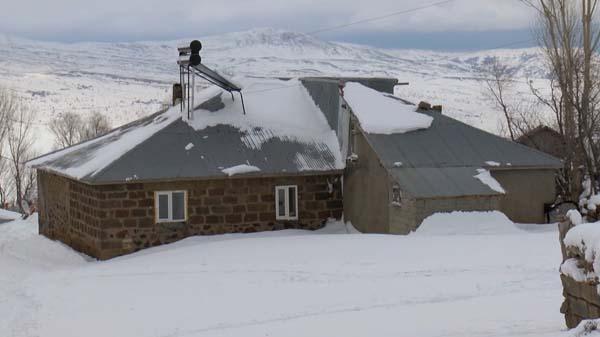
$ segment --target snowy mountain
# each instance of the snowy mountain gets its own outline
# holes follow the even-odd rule
[[[324,41],[310,35],[267,28],[207,37],[198,36],[204,45],[202,52],[203,62],[229,75],[280,76],[330,75],[347,76],[392,76],[411,85],[398,87],[396,95],[417,102],[423,99],[444,106],[444,113],[493,132],[498,130],[499,120],[492,104],[483,92],[477,68],[492,57],[498,57],[509,65],[523,81],[517,89],[527,96],[526,79],[531,79],[543,86],[545,74],[541,53],[536,49],[497,50],[462,53],[451,53],[417,50],[388,50],[359,45]],[[26,99],[37,113],[36,121],[41,141],[40,150],[45,151],[53,141],[45,124],[61,112],[74,111],[83,114],[98,111],[108,114],[116,126],[155,111],[169,99],[171,84],[178,81],[177,57],[176,46],[189,43],[192,38],[172,41],[120,43],[76,43],[72,44],[41,42],[5,36],[0,38],[0,85],[10,88]]]

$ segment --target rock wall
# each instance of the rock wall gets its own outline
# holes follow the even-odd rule
[[[328,218],[341,219],[343,211],[341,176],[333,174],[265,178],[226,179],[141,183],[129,183],[106,185],[89,185],[45,172],[38,172],[40,208],[40,233],[50,238],[55,239],[91,256],[101,259],[106,259],[136,251],[144,248],[172,242],[194,235],[208,235],[241,232],[253,232],[286,229],[317,229],[322,227]],[[155,223],[155,191],[186,190],[188,195],[187,206],[187,222]],[[298,199],[299,219],[292,221],[275,220],[275,188],[279,185],[298,185]]]
[[[584,275],[594,275],[596,274],[591,263],[585,260],[583,252],[575,247],[565,245],[564,240],[567,233],[574,226],[568,218],[559,224],[559,230],[561,249],[563,257],[563,263],[561,266],[561,280],[563,287],[563,292],[564,300],[559,311],[565,315],[565,321],[568,328],[576,328],[582,320],[600,318],[600,296],[598,293],[598,286],[599,282],[597,277],[575,277],[567,271],[566,265],[570,264]]]

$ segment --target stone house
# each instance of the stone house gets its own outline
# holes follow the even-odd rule
[[[519,137],[516,141],[522,144],[533,148],[558,158],[566,158],[566,144],[564,139],[560,133],[548,126],[540,125]]]
[[[247,114],[243,114],[240,100],[212,87],[196,94],[199,104],[189,117],[176,106],[118,128],[101,137],[36,158],[28,164],[37,169],[39,197],[39,232],[98,259],[106,259],[191,236],[294,228],[319,229],[329,218],[349,220],[362,232],[405,234],[416,228],[424,218],[435,212],[459,210],[502,210],[515,221],[541,222],[544,203],[552,202],[554,195],[554,170],[560,167],[560,161],[548,155],[471,127],[435,111],[417,111],[415,106],[392,96],[398,80],[385,78],[253,79],[244,84]],[[490,177],[486,179],[476,178],[479,169]],[[493,183],[502,185],[506,191],[500,193]],[[381,111],[386,111],[382,119],[375,119]]]

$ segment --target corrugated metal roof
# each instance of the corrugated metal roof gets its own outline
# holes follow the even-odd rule
[[[273,175],[289,173],[338,170],[334,153],[318,139],[309,142],[275,137],[266,129],[256,129],[251,132],[245,132],[229,125],[219,125],[196,131],[184,121],[179,120],[162,130],[117,160],[100,173],[92,177],[88,176],[82,179],[94,183],[101,183],[123,181],[130,179],[149,180],[180,179],[207,177],[226,177],[222,169],[242,164],[248,164],[260,168],[260,172],[244,174],[248,175]],[[184,149],[190,143],[194,145],[188,150]]]
[[[366,137],[386,167],[393,168],[395,162],[401,162],[403,168],[417,168],[430,167],[434,168],[451,167],[489,167],[486,163],[491,161],[499,163],[501,168],[543,168],[556,169],[562,167],[561,161],[547,154],[475,128],[437,112],[421,112],[433,116],[434,120],[430,128],[399,134],[384,135],[366,133]]]
[[[424,168],[395,168],[389,169],[390,174],[399,183],[402,188],[410,193],[414,198],[433,198],[463,196],[478,196],[501,195],[474,177],[478,173],[476,168],[470,167],[462,167],[428,168]]]
[[[292,111],[306,114],[312,124],[308,127],[321,127],[302,131],[307,125],[281,125],[259,116],[258,105],[254,102],[255,108],[252,115],[243,115],[230,105],[229,111],[221,111],[226,107],[221,93],[203,95],[205,100],[199,106],[201,112],[195,117],[206,118],[227,112],[228,117],[217,123],[199,126],[181,118],[178,106],[115,129],[106,135],[81,144],[45,155],[30,162],[33,167],[44,169],[87,182],[99,184],[138,180],[144,181],[153,180],[225,177],[223,169],[244,164],[258,167],[261,172],[243,173],[239,175],[278,175],[296,173],[313,173],[327,171],[340,171],[344,166],[335,134],[324,118],[317,118],[324,112],[318,108],[310,97],[306,89],[294,86],[268,82],[269,89],[255,92],[271,94],[253,98],[263,105],[271,104],[271,110],[282,111],[281,117]],[[295,110],[289,109],[287,100],[270,101],[273,95],[280,95],[285,91],[295,99]],[[241,123],[229,123],[229,118]],[[298,132],[291,134],[286,127]],[[227,103],[233,105],[233,100]]]

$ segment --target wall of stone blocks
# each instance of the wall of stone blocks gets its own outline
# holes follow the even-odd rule
[[[583,282],[580,282],[566,275],[562,274],[560,276],[563,287],[563,294],[564,300],[559,311],[564,314],[566,324],[568,328],[574,328],[583,320],[600,318],[600,296],[598,292],[598,286],[600,282],[597,277]],[[577,266],[582,269],[591,274],[598,274],[593,270],[593,265],[585,260],[583,253],[572,247],[566,247],[564,244],[564,239],[568,230],[574,226],[566,217],[559,225],[559,236],[563,261],[573,258],[576,259]]]
[[[40,191],[47,191],[40,194],[40,232],[48,237],[59,240],[87,254],[100,259],[105,259],[133,252],[144,248],[172,242],[194,235],[206,235],[243,232],[253,232],[293,228],[302,229],[317,229],[322,227],[328,218],[341,219],[343,211],[341,175],[337,174],[312,175],[269,178],[248,178],[141,183],[130,183],[92,186],[46,173],[40,173]],[[174,223],[155,223],[154,192],[169,190],[186,190],[188,194],[187,221]],[[275,187],[280,185],[297,185],[299,217],[296,221],[275,220]],[[65,198],[56,198],[59,192]],[[62,189],[55,187],[55,180]]]
[[[39,233],[52,239],[61,241],[79,251],[91,256],[96,256],[100,254],[102,234],[101,221],[101,200],[106,199],[106,195],[101,191],[91,186],[83,184],[39,170],[37,175],[38,191]]]

